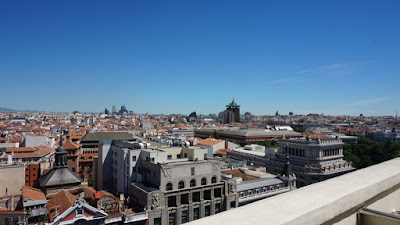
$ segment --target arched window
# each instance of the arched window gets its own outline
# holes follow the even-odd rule
[[[167,183],[166,188],[167,191],[172,190],[172,183]]]
[[[210,182],[215,183],[217,182],[217,178],[218,177],[214,176],[212,177],[212,181]]]
[[[206,185],[207,183],[207,182],[206,178],[202,178],[201,181],[201,185]]]
[[[190,182],[190,187],[192,187],[196,186],[196,180],[194,179],[193,178]]]
[[[180,181],[178,184],[178,188],[181,189],[185,187],[185,185],[183,181]]]

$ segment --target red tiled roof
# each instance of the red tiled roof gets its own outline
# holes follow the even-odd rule
[[[53,220],[54,222],[56,210],[59,216],[60,215],[64,212],[70,207],[72,206],[78,197],[73,195],[67,191],[65,190],[61,190],[56,194],[53,197],[47,201],[47,208],[49,212],[49,216],[51,223]]]
[[[25,214],[25,211],[23,210],[9,210],[1,208],[0,209],[0,214],[2,215],[6,215],[10,214],[8,215],[19,214]]]
[[[6,148],[6,153],[17,152],[33,152],[34,150],[34,148],[30,147],[10,147]]]
[[[43,145],[39,145],[32,148],[33,147],[10,147],[6,149],[6,153],[8,153],[4,156],[7,157],[13,152],[14,152],[13,157],[15,158],[34,157],[40,157],[45,155],[53,151],[55,151],[54,149],[48,146]]]
[[[326,137],[326,135],[322,134],[315,134],[309,133],[311,134],[308,134],[311,138],[324,137]],[[304,133],[303,137],[307,137],[307,134],[305,134]]]
[[[208,138],[198,143],[199,145],[212,146],[217,144],[221,142],[225,142],[223,141],[225,140],[215,139]]]
[[[73,142],[67,142],[63,144],[64,149],[79,149],[80,146],[82,146],[78,144]]]
[[[220,150],[216,150],[216,152],[217,154],[226,155],[227,153],[226,149],[218,149]]]
[[[27,198],[35,200],[45,200],[46,198],[45,194],[40,190],[35,188],[25,186],[23,187],[22,188],[22,194],[23,198]]]

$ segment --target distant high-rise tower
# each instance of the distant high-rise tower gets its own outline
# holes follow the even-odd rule
[[[116,112],[116,106],[114,104],[112,107],[112,113],[115,114]]]
[[[233,122],[239,122],[240,120],[240,104],[239,106],[236,102],[235,104],[234,98],[231,103],[227,105],[226,104],[227,111],[229,111],[233,113],[234,114],[233,117]]]
[[[128,110],[126,109],[125,105],[122,105],[120,110],[119,113],[122,114],[128,114]]]

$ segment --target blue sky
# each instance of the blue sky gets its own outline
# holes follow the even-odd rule
[[[187,1],[1,1],[0,6],[0,86],[2,95],[0,106],[18,109],[29,109],[68,112],[75,110],[96,112],[125,104],[128,109],[141,113],[218,113],[234,98],[241,106],[241,112],[249,111],[254,114],[273,114],[278,110],[282,115],[292,111],[297,114],[318,113],[341,115],[394,115],[396,110],[400,110],[400,64],[400,22],[400,1],[259,1]]]

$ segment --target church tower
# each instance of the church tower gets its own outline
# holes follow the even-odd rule
[[[291,165],[289,160],[290,158],[288,154],[286,154],[286,162],[282,171],[279,175],[279,178],[286,184],[284,185],[291,188],[289,189],[296,189],[296,177],[294,173],[292,171],[292,165]]]
[[[57,149],[55,155],[55,163],[52,169],[40,178],[39,179],[40,188],[45,192],[47,198],[52,196],[62,189],[66,190],[72,194],[75,194],[81,192],[81,185],[82,179],[76,175],[73,171],[68,168],[67,157],[67,152],[63,146],[63,133],[61,133],[60,138],[60,145]]]

